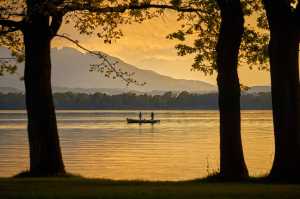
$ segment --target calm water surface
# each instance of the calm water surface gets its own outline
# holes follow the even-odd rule
[[[218,111],[188,111],[184,110],[170,111],[155,111],[156,117],[160,119],[162,123],[153,125],[147,124],[142,125],[134,124],[129,125],[124,121],[128,117],[137,117],[138,111],[69,111],[57,111],[57,116],[62,149],[65,164],[68,171],[88,177],[97,178],[128,179],[163,180],[179,180],[196,178],[205,176],[209,173],[218,170],[219,160],[219,138],[218,134],[219,124]],[[256,111],[242,111],[242,133],[246,161],[251,175],[262,175],[270,169],[274,153],[273,129],[271,111]],[[24,111],[0,111],[0,176],[10,176],[29,167],[28,148],[26,129],[26,115]],[[144,114],[145,118],[151,116]]]

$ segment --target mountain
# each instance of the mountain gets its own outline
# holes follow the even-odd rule
[[[163,75],[162,75],[150,70],[143,70],[126,63],[118,58],[107,55],[107,58],[112,62],[118,61],[117,67],[123,71],[135,73],[134,77],[137,81],[148,83],[144,86],[138,86],[134,85],[126,86],[126,83],[119,79],[106,78],[103,74],[95,72],[89,72],[90,64],[94,64],[99,63],[100,60],[95,56],[81,52],[73,48],[62,48],[60,49],[54,48],[51,50],[52,56],[52,63],[53,67],[52,72],[52,83],[54,87],[54,91],[70,90],[70,91],[74,90],[97,91],[102,90],[118,92],[124,92],[128,91],[143,92],[160,91],[158,92],[171,91],[185,91],[201,93],[214,92],[217,90],[215,86],[202,81],[180,79],[176,79]],[[23,82],[19,80],[22,76],[24,67],[21,64],[18,68],[18,75],[7,75],[3,77],[0,77],[0,87],[9,87],[24,90]],[[0,56],[8,56],[9,54],[8,50],[4,48],[0,48]]]
[[[100,93],[104,93],[108,94],[113,95],[124,93],[128,93],[129,92],[138,94],[142,94],[145,92],[142,92],[134,90],[127,89],[111,88],[77,88],[59,87],[55,87],[53,88],[54,92],[62,93],[66,92],[81,93],[85,93],[90,94],[99,92]]]
[[[12,87],[0,87],[0,93],[5,93],[3,94],[12,93],[23,93],[23,90],[21,89],[16,88]]]

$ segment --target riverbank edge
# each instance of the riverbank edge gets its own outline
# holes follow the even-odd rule
[[[278,184],[280,183],[272,184],[264,182],[256,178],[248,181],[236,182],[224,182],[212,181],[206,178],[182,181],[154,181],[132,180],[95,179],[78,177],[50,177],[34,178],[30,177],[22,178],[0,178],[0,198],[11,199],[17,198],[19,199],[40,198],[51,199],[49,198],[63,199],[68,198],[77,199],[108,198],[106,199],[120,198],[124,199],[129,198],[135,199],[140,198],[144,199],[171,198],[185,199],[188,198],[212,198],[216,199],[235,198],[276,198],[280,199],[289,198],[300,198],[300,184]]]

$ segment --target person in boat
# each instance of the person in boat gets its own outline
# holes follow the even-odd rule
[[[151,120],[154,120],[154,114],[155,113],[151,112]]]
[[[139,120],[142,120],[142,112],[139,112]]]

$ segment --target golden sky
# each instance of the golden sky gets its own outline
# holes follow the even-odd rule
[[[119,58],[126,62],[142,69],[147,69],[155,71],[161,74],[170,76],[176,78],[185,79],[200,80],[215,84],[216,84],[216,75],[206,76],[200,72],[191,71],[191,65],[193,62],[193,56],[178,57],[174,48],[176,41],[172,41],[165,38],[167,34],[177,30],[179,24],[176,20],[176,15],[173,13],[167,13],[162,17],[149,20],[141,24],[124,25],[122,28],[124,35],[120,40],[115,41],[111,44],[105,44],[100,39],[95,36],[86,36],[80,35],[69,25],[65,25],[60,29],[60,33],[67,33],[77,40],[86,47],[93,50],[98,50]],[[269,73],[255,70],[250,70],[246,65],[241,65],[239,72],[241,83],[248,86],[261,85],[266,85],[270,83]],[[70,43],[63,41],[60,39],[55,39],[53,42],[53,47],[74,46]]]

